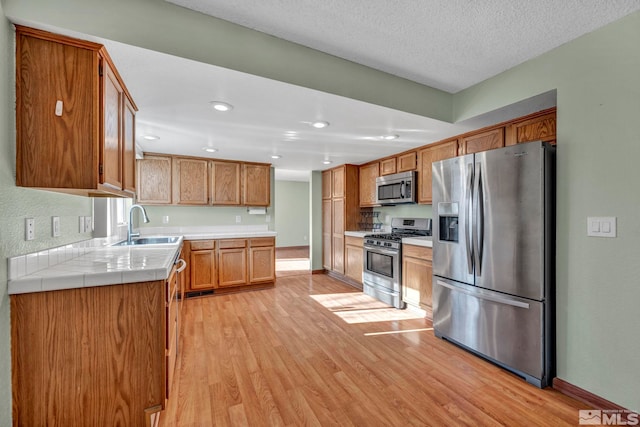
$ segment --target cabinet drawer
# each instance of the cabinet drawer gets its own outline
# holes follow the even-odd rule
[[[355,246],[359,247],[363,247],[363,238],[356,237],[352,236],[345,236],[345,245]]]
[[[409,245],[403,244],[402,246],[403,256],[429,260],[432,260],[432,248],[425,247],[413,245]]]
[[[220,240],[218,241],[218,245],[219,249],[241,248],[245,248],[247,245],[247,240],[243,239],[228,239],[224,240]]]
[[[203,250],[210,250],[215,248],[215,241],[213,240],[199,240],[197,241],[190,241],[190,246],[192,251]]]
[[[266,237],[264,238],[254,238],[249,240],[249,246],[252,247],[264,247],[275,246],[275,239],[271,237]]]

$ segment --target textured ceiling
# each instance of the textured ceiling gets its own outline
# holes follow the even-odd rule
[[[260,0],[167,0],[173,3],[229,21],[383,71],[452,93],[462,90],[640,9],[640,0],[401,0]]]

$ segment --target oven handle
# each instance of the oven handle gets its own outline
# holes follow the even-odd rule
[[[386,255],[394,256],[395,255],[399,255],[399,251],[395,250],[391,250],[375,246],[374,247],[363,245],[365,251],[370,250],[368,251],[377,252]]]

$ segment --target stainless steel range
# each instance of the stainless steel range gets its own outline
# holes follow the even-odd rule
[[[431,236],[431,218],[392,218],[391,224],[392,228],[391,233],[365,235],[364,240],[363,292],[399,309],[405,308],[405,304],[402,300],[402,280],[401,273],[402,267],[401,263],[402,255],[402,238],[409,237]]]

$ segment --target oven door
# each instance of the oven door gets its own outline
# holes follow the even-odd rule
[[[400,292],[400,251],[386,249],[378,247],[367,247],[365,244],[364,251],[363,276],[363,281],[374,286],[381,286],[388,289],[392,292]]]

